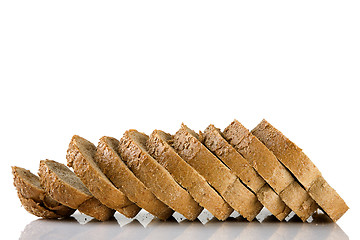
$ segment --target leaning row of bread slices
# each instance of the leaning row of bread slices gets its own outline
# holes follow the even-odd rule
[[[252,132],[235,119],[223,132],[211,124],[205,131],[198,134],[183,124],[175,136],[156,129],[150,136],[135,130],[126,131],[120,141],[111,137],[102,137],[97,147],[92,143],[77,135],[72,137],[67,153],[67,164],[74,172],[63,164],[50,160],[40,160],[39,177],[22,168],[13,167],[14,181],[21,202],[27,211],[39,217],[48,218],[61,218],[70,216],[76,209],[101,221],[109,220],[116,211],[129,218],[135,217],[142,208],[162,220],[166,220],[176,211],[189,220],[195,220],[204,208],[221,221],[226,220],[234,210],[251,222],[265,206],[281,222],[292,211],[304,222],[320,207],[333,221],[337,221],[347,210],[348,206],[338,194],[323,178],[320,172],[305,154],[293,143],[264,119]]]

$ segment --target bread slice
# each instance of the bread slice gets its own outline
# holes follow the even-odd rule
[[[235,175],[247,186],[255,193],[261,203],[280,221],[284,220],[287,215],[292,211],[281,199],[269,186],[261,177],[252,167],[244,157],[238,152],[224,139],[220,130],[211,124],[206,129],[203,134],[200,134],[200,138],[203,144],[228,166]]]
[[[227,219],[233,211],[233,210],[224,200],[206,181],[199,173],[182,159],[171,146],[172,136],[169,134],[159,130],[154,130],[147,141],[146,145],[149,152],[172,176],[181,186],[187,190],[190,194],[199,204],[210,212],[218,219],[223,221]]]
[[[148,140],[148,136],[135,130],[129,130],[124,133],[119,145],[119,151],[122,158],[133,172],[154,194],[158,198],[174,210],[182,214],[186,218],[191,221],[196,219],[203,209],[191,196],[188,192],[179,185],[173,178],[168,171],[153,158],[149,155],[146,149],[146,141]]]
[[[68,166],[73,168],[75,173],[81,180],[94,197],[98,199],[104,205],[119,212],[129,218],[134,218],[141,209],[135,206],[131,207],[134,211],[131,212],[128,210],[124,212],[124,208],[135,204],[129,200],[122,191],[116,188],[104,174],[95,162],[96,152],[96,146],[87,140],[75,134],[72,138],[67,151],[67,160]]]
[[[52,160],[41,160],[39,169],[40,183],[43,188],[47,194],[55,200],[62,204],[74,209],[78,209],[82,212],[99,220],[103,221],[108,220],[102,216],[109,216],[109,212],[114,214],[114,211],[104,206],[100,202],[96,203],[97,199],[94,199],[86,203],[86,201],[94,197],[93,196],[77,176],[68,168],[65,165]]]
[[[180,130],[175,133],[173,140],[173,146],[180,156],[197,171],[212,185],[231,207],[240,213],[245,218],[251,222],[261,210],[263,207],[254,194],[244,186],[234,174],[215,156],[199,141],[199,136],[185,125],[182,123]]]
[[[128,198],[142,208],[162,220],[166,220],[173,214],[173,210],[168,207],[167,205],[162,202],[142,183],[126,165],[123,161],[118,153],[119,145],[119,141],[114,138],[105,136],[100,139],[97,149],[97,156],[95,160],[102,172],[109,178],[112,183],[124,193],[125,193]]]
[[[53,214],[45,212],[51,211],[55,213],[59,217],[67,217],[71,215],[75,210],[61,204],[50,197],[44,192],[40,185],[39,177],[29,171],[21,167],[13,166],[12,169],[12,173],[14,177],[14,185],[21,196],[21,201],[23,205],[28,204],[30,209],[38,209],[37,213],[44,213],[42,214],[45,218],[48,216],[54,216]]]
[[[244,127],[241,123],[235,120],[224,130],[223,135],[228,142],[233,145],[236,150],[239,151],[250,164],[281,198],[285,203],[288,206],[304,221],[306,221],[318,207],[314,200],[309,195],[296,181],[285,167],[281,164],[273,153]]]
[[[253,135],[257,137],[266,147],[270,149],[283,165],[293,174],[309,193],[310,195],[333,221],[337,221],[348,209],[348,207],[344,201],[334,189],[325,181],[317,167],[314,164],[302,151],[297,145],[292,142],[278,130],[264,119],[252,130]]]

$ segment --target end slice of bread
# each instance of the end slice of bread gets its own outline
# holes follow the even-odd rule
[[[251,222],[261,210],[263,206],[258,200],[255,194],[254,194],[242,184],[236,176],[214,155],[200,142],[199,137],[193,130],[189,129],[186,125],[182,124],[181,129],[175,133],[173,140],[173,146],[180,156],[198,172],[212,185],[231,207],[240,213],[245,218]]]
[[[87,140],[75,134],[72,138],[67,151],[67,160],[68,166],[73,168],[75,173],[81,180],[87,188],[93,195],[96,198],[103,204],[112,209],[114,209],[123,214],[129,218],[133,218],[141,209],[138,207],[133,206],[131,211],[124,211],[124,208],[135,204],[129,200],[123,192],[114,186],[97,165],[95,160],[96,156],[96,146]]]
[[[173,210],[168,207],[167,205],[162,202],[139,180],[123,161],[120,156],[118,151],[119,147],[119,141],[112,137],[103,136],[99,141],[97,149],[97,157],[94,159],[101,170],[111,181],[115,186],[123,191],[129,199],[145,210],[162,220],[166,220],[173,214]]]
[[[84,213],[97,219],[102,221],[107,220],[104,216],[108,216],[110,212],[114,213],[114,211],[104,206],[95,198],[90,201],[89,205],[86,204],[81,207],[80,206],[86,201],[93,198],[93,196],[77,176],[68,168],[65,165],[52,160],[42,160],[40,162],[39,173],[41,186],[42,186],[47,194],[57,201],[69,207],[76,209]],[[94,206],[93,208],[86,206]],[[103,214],[100,212],[103,211]]]
[[[291,141],[282,133],[264,119],[251,131],[266,147],[270,149],[279,160],[293,174],[309,193],[310,195],[329,216],[333,221],[337,220],[349,209],[344,200],[339,195],[325,180],[322,176],[321,173],[315,165],[296,144]]]
[[[122,158],[133,172],[154,194],[158,198],[172,209],[180,213],[189,220],[195,220],[203,209],[191,196],[190,194],[177,183],[166,169],[162,166],[152,157],[148,154],[146,147],[146,141],[148,140],[148,136],[135,130],[129,130],[124,133],[119,145],[119,151]]]
[[[172,136],[169,134],[159,130],[154,130],[146,144],[150,154],[166,169],[181,186],[187,190],[190,194],[201,206],[205,208],[218,219],[223,221],[227,219],[233,211],[233,210],[226,202],[206,181],[200,174],[178,155],[171,145],[172,140]]]

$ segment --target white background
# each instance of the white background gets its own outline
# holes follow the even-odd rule
[[[359,141],[359,131],[360,29],[360,1],[101,1],[0,1],[0,124],[2,213],[1,224],[9,238],[18,238],[25,225],[35,219],[21,207],[13,186],[10,166],[17,165],[37,172],[39,160],[47,158],[65,163],[66,149],[72,135],[78,134],[96,143],[101,136],[107,135],[119,138],[126,129],[135,128],[148,134],[155,128],[174,133],[183,122],[195,130],[203,130],[210,122],[223,129],[235,118],[251,129],[264,117],[303,149],[318,167],[328,181],[346,201],[351,208],[337,223],[350,238],[356,236],[359,211],[358,203]]]

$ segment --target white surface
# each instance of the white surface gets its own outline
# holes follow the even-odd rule
[[[18,165],[36,172],[39,160],[47,157],[64,163],[67,146],[73,134],[78,134],[96,143],[101,136],[108,135],[119,138],[126,129],[134,128],[149,134],[155,127],[174,134],[182,121],[195,130],[203,130],[210,122],[223,129],[235,118],[251,129],[264,117],[305,151],[322,172],[325,178],[344,198],[351,209],[336,224],[351,238],[356,238],[359,212],[357,187],[359,163],[359,102],[360,58],[359,1],[229,1],[225,2],[207,1],[56,1],[6,1],[0,1],[0,124],[2,212],[1,226],[6,226],[2,232],[9,240],[18,238],[27,225],[39,222],[21,207],[13,187],[10,165]],[[237,230],[258,224],[236,223],[214,223],[215,230],[207,224],[200,227],[201,231],[229,231],[230,237],[237,234]],[[49,227],[60,228],[61,232],[69,231],[66,224],[54,225]],[[259,234],[268,234],[262,224],[255,228]],[[274,227],[286,232],[290,225],[281,224]],[[135,223],[130,233],[144,230]],[[182,228],[183,224],[173,224],[170,229]],[[121,233],[124,228],[116,226]]]
[[[153,216],[145,212],[140,212],[138,216],[133,220],[126,219],[122,215],[118,214],[111,220],[103,223],[89,219],[85,220],[81,214],[75,214],[73,218],[59,221],[57,220],[35,220],[28,224],[22,232],[20,236],[20,240],[49,239],[140,239],[217,239],[270,239],[274,240],[283,239],[331,239],[344,240],[349,239],[346,233],[336,224],[323,214],[317,215],[307,223],[302,223],[299,218],[293,217],[286,222],[279,223],[273,216],[269,216],[268,210],[260,213],[256,220],[250,223],[238,216],[232,217],[225,222],[221,222],[215,219],[206,210],[196,221],[192,222],[175,217],[165,222],[152,217]]]

